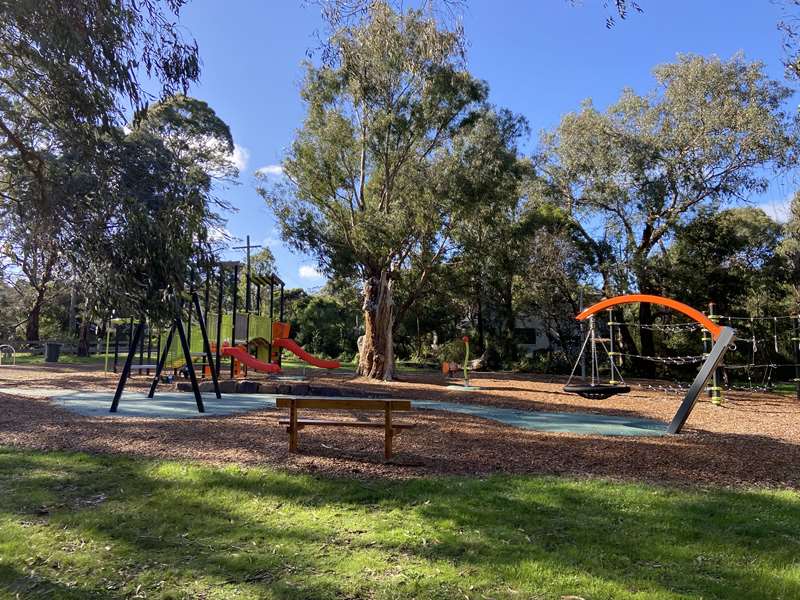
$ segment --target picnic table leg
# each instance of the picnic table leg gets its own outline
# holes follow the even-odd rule
[[[292,398],[290,406],[289,446],[289,452],[297,452],[298,438],[297,415],[297,408],[296,401]]]
[[[384,457],[387,461],[392,458],[392,426],[391,407],[389,403],[387,403],[385,409],[385,440]]]

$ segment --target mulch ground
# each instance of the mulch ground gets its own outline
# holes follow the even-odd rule
[[[0,445],[40,449],[114,453],[210,462],[267,465],[292,471],[343,476],[402,478],[447,474],[481,476],[494,473],[594,475],[617,479],[696,485],[800,487],[800,405],[792,396],[732,391],[721,408],[701,399],[681,435],[660,437],[612,437],[546,433],[523,430],[475,417],[434,411],[417,411],[401,419],[418,425],[395,439],[396,458],[386,464],[382,458],[383,430],[308,428],[301,433],[299,454],[288,454],[286,430],[276,422],[284,411],[266,410],[233,416],[175,420],[116,417],[84,417],[63,410],[44,398],[5,393],[3,388],[52,387],[54,396],[65,390],[113,390],[117,379],[93,368],[70,366],[40,366],[0,367]],[[563,379],[510,374],[477,374],[472,381],[483,389],[475,394],[448,391],[439,375],[402,375],[403,381],[387,384],[328,374],[315,376],[314,384],[339,387],[344,394],[385,391],[395,397],[459,401],[551,412],[568,411],[596,412],[670,421],[682,396],[641,389],[603,401],[588,400],[562,392]],[[134,378],[128,389],[146,388],[147,377]]]

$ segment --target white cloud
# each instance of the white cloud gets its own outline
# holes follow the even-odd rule
[[[224,227],[217,227],[213,226],[209,228],[208,234],[208,238],[210,242],[226,242],[230,240],[232,236],[229,230]]]
[[[298,272],[299,277],[303,279],[318,279],[322,277],[322,274],[316,269],[312,266],[308,265],[300,265]]]
[[[283,169],[281,165],[275,164],[267,165],[259,168],[254,172],[258,175],[267,177],[268,176],[272,176],[277,177],[283,175]]]
[[[781,223],[784,223],[788,221],[790,214],[790,208],[792,197],[790,197],[782,201],[769,201],[761,204],[758,206],[772,218]]]
[[[234,143],[234,148],[233,152],[231,156],[231,160],[236,167],[240,172],[244,172],[247,166],[250,157],[250,153],[248,149],[244,147]]]

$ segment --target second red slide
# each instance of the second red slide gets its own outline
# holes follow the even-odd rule
[[[302,360],[314,366],[327,369],[338,369],[341,365],[339,361],[322,359],[314,356],[308,353],[293,340],[286,338],[278,338],[273,341],[273,348],[284,348],[294,354]]]

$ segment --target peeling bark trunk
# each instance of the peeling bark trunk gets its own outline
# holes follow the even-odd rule
[[[45,295],[45,290],[43,289],[38,291],[33,304],[30,309],[26,327],[26,340],[31,341],[38,341],[40,338],[39,332],[40,328],[40,322],[41,310],[44,303]]]
[[[364,339],[360,351],[358,370],[358,374],[369,378],[389,381],[394,378],[393,330],[394,324],[394,307],[392,293],[392,283],[384,269],[379,275],[371,277],[364,283],[364,302],[363,307],[365,327]]]

